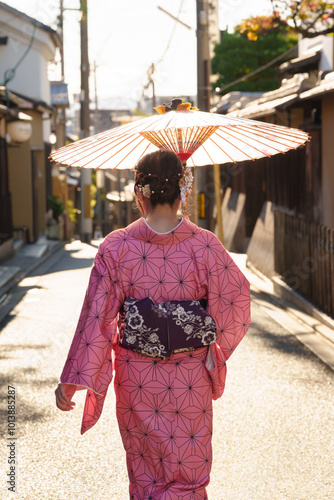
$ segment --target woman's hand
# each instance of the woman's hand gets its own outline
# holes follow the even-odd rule
[[[56,401],[56,405],[60,410],[65,411],[69,411],[74,409],[75,403],[74,401],[71,401],[72,398],[77,389],[77,386],[72,384],[68,384],[64,383],[66,384],[59,384],[56,390],[55,391]]]

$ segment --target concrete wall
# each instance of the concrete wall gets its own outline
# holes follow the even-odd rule
[[[274,268],[274,215],[273,211],[274,205],[270,202],[266,202],[263,206],[260,216],[258,219],[251,238],[247,251],[247,264],[251,264],[263,274],[270,277],[276,274]]]
[[[298,44],[298,57],[316,51],[321,50],[321,58],[319,68],[320,71],[333,71],[334,67],[334,38],[331,36],[320,35],[314,38],[300,38]]]
[[[17,69],[14,79],[9,82],[8,88],[35,99],[42,100],[49,104],[51,103],[50,92],[50,87],[47,75],[47,65],[55,56],[56,48],[48,32],[38,27],[34,33],[34,40],[31,49]],[[8,36],[8,40],[7,45],[0,46],[0,74],[2,75],[8,69],[13,68],[18,60],[21,58],[28,46],[32,36],[34,28],[31,22],[5,10],[0,7],[0,35]]]
[[[323,96],[322,104],[322,181],[323,215],[323,225],[334,228],[334,131],[333,127],[334,119],[334,93]]]
[[[224,244],[227,250],[237,252],[245,252],[247,247],[248,240],[247,242],[245,235],[245,207],[246,195],[235,191],[234,192],[229,186],[226,190],[223,200],[221,209],[222,213],[223,226]],[[218,229],[216,225],[215,232],[218,236]]]

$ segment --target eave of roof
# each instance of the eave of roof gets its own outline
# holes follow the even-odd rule
[[[303,67],[315,64],[316,63],[320,60],[321,56],[321,50],[320,50],[305,54],[302,56],[291,60],[281,64],[279,67],[279,71],[282,73],[287,72],[291,70],[295,71],[297,69],[303,68]]]
[[[305,99],[322,96],[323,95],[334,92],[334,72],[331,72],[326,75],[324,79],[320,81],[318,85],[306,91],[301,93],[300,96],[301,99]]]
[[[38,28],[48,32],[54,42],[56,47],[61,48],[62,46],[61,40],[58,34],[54,29],[18,10],[0,1],[0,8],[32,24]]]
[[[30,97],[24,95],[7,89],[7,96],[6,93],[6,89],[4,86],[0,86],[0,97],[4,98],[8,97],[9,101],[21,109],[29,109],[36,110],[43,113],[44,112],[51,114],[53,111],[53,107],[49,105],[43,101],[34,99]]]
[[[282,110],[288,105],[290,105],[298,100],[298,95],[299,94],[295,93],[288,96],[282,98],[269,101],[261,104],[257,102],[252,105],[247,106],[246,108],[228,113],[229,116],[241,117],[250,118],[258,118],[266,116],[272,114],[277,110]]]

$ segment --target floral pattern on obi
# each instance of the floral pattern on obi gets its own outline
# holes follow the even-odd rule
[[[215,321],[205,310],[197,300],[187,301],[167,301],[156,305],[151,297],[139,300],[129,297],[124,301],[124,320],[125,328],[122,328],[121,346],[141,351],[148,355],[163,358],[171,356],[172,352],[184,349],[191,349],[206,346],[216,342],[216,333],[217,329]]]

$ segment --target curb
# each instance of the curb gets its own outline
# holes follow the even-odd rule
[[[53,255],[64,247],[67,241],[63,241],[56,244],[47,252],[41,257],[37,259],[33,264],[26,269],[20,271],[10,280],[2,287],[0,289],[0,303],[3,296],[5,295],[21,281],[38,267],[49,259]]]
[[[283,307],[297,320],[305,324],[312,329],[315,333],[320,334],[323,338],[334,346],[334,320],[314,306],[314,305],[282,281],[278,275],[274,276],[270,279],[264,275],[252,265],[247,262],[247,268],[260,279],[264,282],[264,287],[256,286],[262,292],[271,294],[270,300],[277,306],[281,308]],[[289,303],[282,303],[282,299]]]
[[[334,320],[330,317],[318,309],[310,302],[299,294],[299,293],[292,289],[278,277],[273,277],[274,292],[281,297],[288,300],[303,311],[295,310],[295,315],[307,323],[328,340],[334,344]]]

